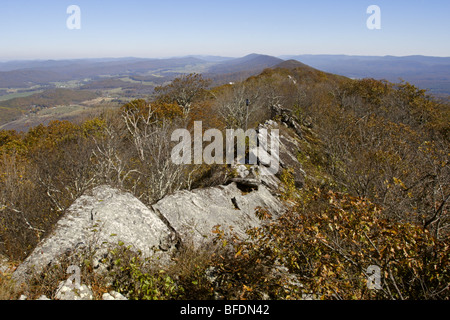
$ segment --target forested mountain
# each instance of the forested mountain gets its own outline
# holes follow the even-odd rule
[[[439,94],[450,95],[450,57],[407,56],[403,57],[386,56],[382,57],[378,56],[357,56],[335,55],[299,55],[295,56],[282,56],[283,59],[294,59],[324,71],[342,75],[353,78],[374,78],[380,80],[385,79],[396,83],[402,79],[412,83],[422,88],[431,90],[432,93]]]
[[[113,195],[125,192],[153,212],[160,225],[155,235],[166,227],[174,237],[155,241],[159,246],[157,252],[167,255],[171,264],[158,264],[111,231],[106,235],[117,242],[106,252],[97,253],[98,247],[74,237],[74,246],[64,251],[59,263],[32,277],[27,286],[15,287],[8,272],[0,274],[0,296],[19,297],[22,293],[33,299],[45,295],[55,299],[58,285],[67,278],[67,265],[79,265],[83,278],[97,299],[112,289],[131,299],[409,299],[449,299],[450,186],[449,133],[450,106],[408,82],[392,82],[370,78],[354,79],[324,71],[293,60],[283,61],[265,56],[251,55],[243,59],[218,62],[215,71],[233,74],[256,73],[240,81],[215,86],[204,74],[170,70],[182,74],[154,86],[154,93],[146,98],[132,99],[115,108],[106,108],[96,115],[78,122],[57,121],[31,128],[26,132],[0,131],[0,253],[8,260],[7,267],[13,270],[27,258],[47,254],[33,249],[54,234],[63,234],[57,221],[74,221],[67,213],[94,202],[99,211],[87,208],[87,231],[94,241],[103,227],[96,217],[105,213],[105,203],[118,207]],[[261,159],[255,164],[247,163],[252,145],[247,147],[245,157],[231,164],[186,162],[181,165],[173,161],[174,131],[181,130],[189,135],[201,121],[203,132],[226,135],[230,129],[254,128],[260,135],[264,128],[278,128],[281,146],[278,172],[269,178],[261,174],[267,167],[267,159]],[[220,221],[223,212],[232,217],[240,214],[248,221],[259,220],[241,238],[234,229],[216,225],[209,231],[197,231],[213,218]],[[186,70],[198,67],[215,70],[210,61],[200,66],[196,58],[176,62]],[[219,157],[222,145],[205,137],[202,147]],[[128,65],[164,68],[166,62],[136,61]],[[191,232],[207,243],[198,246],[183,237]],[[379,286],[375,289],[368,283],[374,269],[379,271]],[[120,81],[144,83],[152,78],[122,77]],[[179,221],[186,221],[187,230],[171,228]],[[130,225],[146,224],[126,217]],[[106,191],[97,199],[92,190]],[[163,243],[176,243],[172,252]],[[52,92],[71,94],[77,90]],[[188,216],[195,211],[205,215]],[[193,152],[183,160],[192,160]],[[249,206],[258,199],[258,207]],[[88,96],[93,92],[79,90]]]

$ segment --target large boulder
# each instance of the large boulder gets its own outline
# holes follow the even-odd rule
[[[262,184],[249,190],[247,185],[242,185],[234,182],[228,185],[190,191],[181,191],[166,197],[152,207],[156,211],[160,213],[177,232],[180,236],[182,241],[187,242],[192,242],[197,247],[210,239],[215,235],[211,232],[218,226],[224,231],[229,231],[231,226],[234,233],[239,236],[243,236],[246,230],[252,227],[261,226],[262,222],[255,213],[259,207],[268,210],[275,218],[284,212],[284,208],[280,201]]]
[[[166,197],[150,208],[147,207],[130,193],[125,193],[107,186],[98,187],[75,201],[55,227],[53,232],[37,246],[30,256],[14,271],[14,278],[24,280],[34,273],[39,273],[47,266],[58,263],[59,259],[88,247],[99,252],[106,250],[110,245],[116,245],[120,242],[127,246],[131,246],[135,251],[141,251],[144,257],[157,256],[164,261],[180,242],[193,242],[195,247],[199,247],[212,239],[214,235],[213,231],[217,225],[224,231],[232,230],[238,236],[243,236],[249,228],[261,226],[263,222],[255,215],[259,207],[266,210],[275,218],[284,212],[284,205],[263,184],[255,184],[250,187],[245,183],[234,182],[227,185],[189,191],[180,191]],[[97,259],[101,260],[102,254]]]
[[[131,194],[120,191],[107,186],[100,186],[76,200],[56,225],[53,232],[37,246],[30,256],[20,265],[14,273],[14,278],[26,278],[34,272],[39,272],[45,267],[56,262],[59,257],[74,252],[78,249],[89,247],[102,251],[111,244],[116,245],[121,242],[137,251],[141,251],[144,256],[150,256],[157,252],[169,250],[177,245],[177,238],[174,232],[151,210]]]

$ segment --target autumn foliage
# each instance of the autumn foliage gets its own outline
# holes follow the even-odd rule
[[[270,106],[278,103],[291,110],[301,123],[302,136],[298,138],[298,160],[306,173],[304,186],[299,190],[295,184],[289,167],[281,173],[280,198],[288,204],[289,210],[277,220],[273,220],[262,207],[256,214],[265,221],[264,227],[248,230],[248,239],[229,238],[219,225],[215,228],[217,252],[190,253],[202,261],[185,256],[170,277],[140,273],[138,278],[155,281],[162,288],[168,280],[171,288],[186,288],[171,296],[170,291],[157,297],[211,299],[216,294],[229,299],[300,299],[310,297],[325,299],[448,299],[450,295],[449,235],[450,231],[449,199],[450,195],[449,105],[430,96],[425,91],[405,82],[393,83],[371,79],[352,80],[309,69],[292,69],[268,70],[243,82],[211,89],[208,81],[195,74],[183,76],[164,86],[158,87],[152,100],[134,100],[119,109],[106,112],[97,118],[78,123],[59,121],[33,128],[28,132],[0,131],[0,253],[16,261],[22,261],[52,228],[64,212],[82,193],[96,185],[107,184],[129,191],[148,205],[177,190],[218,184],[226,182],[227,168],[218,166],[175,166],[170,160],[171,134],[175,128],[192,128],[193,121],[203,121],[203,129],[245,126],[253,127],[270,118]],[[381,288],[375,290],[368,287],[371,265],[380,268]],[[213,273],[215,282],[208,281],[206,273]],[[124,270],[135,270],[128,266],[122,266]]]
[[[229,256],[216,262],[221,271],[224,285],[229,294],[241,295],[234,298],[260,299],[269,294],[271,299],[301,299],[307,297],[318,299],[448,299],[449,259],[448,253],[449,247],[448,242],[437,239],[426,230],[416,224],[395,222],[384,218],[381,209],[368,200],[340,193],[318,189],[302,190],[295,202],[296,206],[275,222],[270,222],[264,227],[248,231],[249,240],[231,242]],[[367,270],[371,266],[378,266],[381,271],[381,289],[377,290],[370,289],[368,280],[372,274]]]

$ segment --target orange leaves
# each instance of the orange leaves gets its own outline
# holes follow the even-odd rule
[[[357,95],[361,97],[366,101],[372,104],[380,104],[382,97],[391,91],[393,86],[389,83],[385,81],[380,81],[372,79],[363,79],[359,80],[351,80],[344,84],[343,89],[349,93],[347,94]]]
[[[393,178],[395,185],[399,185],[400,186],[404,189],[406,190],[407,188],[403,182],[399,179],[395,177],[393,177]]]
[[[98,118],[94,118],[88,120],[81,125],[81,130],[83,131],[83,135],[86,137],[91,136],[97,136],[103,134],[103,131],[107,123],[103,120]]]
[[[189,127],[193,126],[194,121],[202,121],[202,125],[205,130],[213,128],[221,130],[225,130],[225,123],[218,113],[214,108],[213,100],[208,99],[200,101],[195,101],[191,106],[189,117]]]
[[[63,143],[73,141],[78,138],[82,136],[84,132],[83,128],[79,125],[74,124],[68,121],[51,121],[48,126],[40,125],[32,129],[26,134],[24,138],[24,142],[27,146],[30,152],[37,149],[43,149],[56,151],[57,145]]]
[[[136,99],[122,106],[121,109],[123,111],[128,111],[137,112],[142,115],[143,114],[145,114],[145,117],[148,113],[148,110],[149,104],[146,100],[142,99]]]
[[[437,291],[442,290],[448,279],[448,259],[442,250],[447,244],[442,247],[430,235],[417,225],[389,221],[382,218],[380,209],[369,201],[358,197],[353,197],[343,193],[327,192],[312,189],[301,193],[303,204],[290,211],[276,222],[251,233],[251,241],[244,246],[236,247],[235,258],[251,261],[252,257],[257,261],[274,261],[283,262],[286,267],[299,278],[306,291],[318,293],[322,298],[329,299],[334,297],[333,293],[339,292],[340,297],[345,299],[398,298],[397,287],[403,297],[424,297],[427,293],[422,291],[421,284],[434,280],[428,285]],[[390,287],[385,291],[368,291],[365,284],[366,279],[360,272],[371,265],[378,265],[381,269],[384,288]],[[429,249],[438,254],[434,258],[426,253]],[[296,297],[290,292],[289,297]],[[264,278],[265,283],[270,280]]]
[[[189,114],[192,103],[202,96],[209,85],[211,81],[203,79],[202,75],[198,74],[190,74],[188,75],[183,75],[172,81],[169,85],[157,87],[154,89],[158,96],[156,100],[165,103],[173,104],[176,103],[182,108],[185,115]]]
[[[138,119],[149,119],[154,121],[167,120],[174,120],[183,117],[183,111],[181,107],[175,102],[169,102],[158,100],[154,102],[149,102],[143,99],[138,99],[130,102],[121,107],[121,111],[126,114],[130,115]]]
[[[10,154],[16,152],[21,153],[24,151],[25,147],[22,140],[22,136],[18,133],[16,131],[12,131],[0,130],[0,155],[3,154]]]
[[[151,104],[151,108],[154,113],[156,118],[159,119],[164,119],[173,120],[177,118],[179,118],[183,116],[183,114],[182,110],[178,104],[174,103],[168,103],[156,102],[158,103],[153,103]]]

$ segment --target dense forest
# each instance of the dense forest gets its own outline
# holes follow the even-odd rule
[[[289,110],[303,123],[298,160],[306,174],[302,188],[294,184],[293,171],[286,168],[280,175],[283,185],[279,193],[290,209],[281,219],[271,220],[263,227],[248,231],[249,239],[245,241],[227,238],[221,230],[215,230],[219,247],[200,249],[187,248],[174,260],[180,261],[163,273],[148,268],[145,263],[124,248],[117,249],[119,270],[113,283],[114,289],[128,294],[132,299],[214,299],[217,294],[226,299],[301,299],[306,293],[322,299],[448,299],[450,295],[449,244],[450,225],[449,204],[450,190],[449,133],[450,105],[434,98],[426,92],[406,82],[395,83],[370,79],[353,80],[320,71],[297,63],[288,62],[277,69],[269,69],[242,82],[215,87],[199,74],[180,76],[170,84],[157,87],[151,100],[134,100],[118,109],[106,110],[97,117],[76,123],[57,121],[30,129],[27,133],[0,130],[0,253],[14,263],[22,261],[52,228],[68,207],[88,189],[106,184],[131,192],[145,204],[150,205],[176,190],[199,188],[221,184],[229,173],[226,165],[176,165],[171,162],[171,133],[178,128],[192,129],[193,121],[203,121],[203,130],[254,127],[271,118],[270,107],[278,104]],[[384,285],[380,291],[368,290],[365,282],[367,265],[379,265]],[[45,292],[51,281],[39,279],[31,290],[37,296]],[[107,284],[86,271],[100,293]],[[207,270],[216,269],[216,285],[207,280]],[[0,297],[10,288],[5,277],[0,284]],[[262,219],[269,219],[263,208],[258,213]],[[251,102],[248,111],[244,108],[247,99]],[[279,273],[292,275],[296,281]]]

